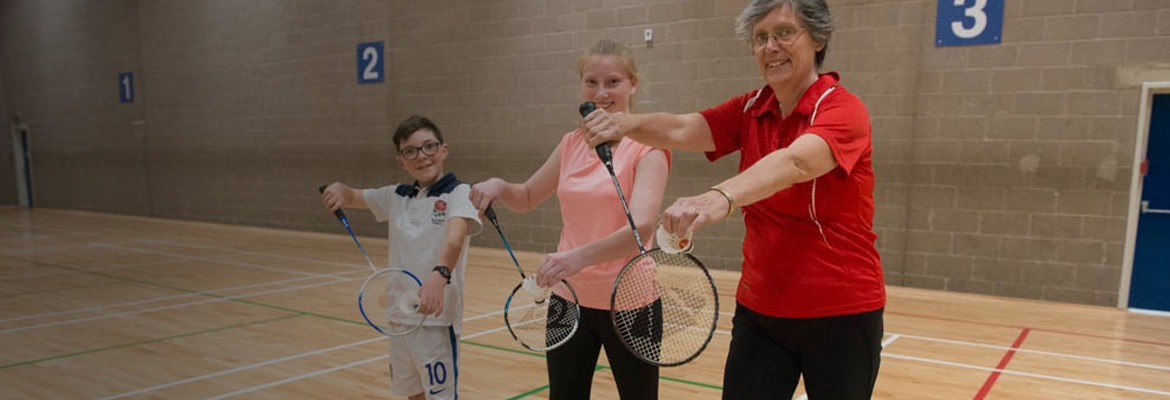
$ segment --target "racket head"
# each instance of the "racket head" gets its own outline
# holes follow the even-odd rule
[[[634,257],[625,265],[616,278],[611,299],[611,318],[616,332],[623,343],[634,355],[643,361],[657,366],[668,367],[682,365],[698,357],[710,343],[718,322],[719,304],[717,289],[707,268],[696,258],[686,253],[670,254],[657,248]]]
[[[574,289],[567,281],[562,280],[544,293],[533,291],[525,288],[523,282],[515,287],[505,303],[504,318],[508,331],[521,346],[532,351],[546,352],[556,348],[569,341],[577,331],[581,317],[579,302]]]
[[[419,304],[418,293],[421,287],[421,281],[409,271],[393,268],[376,272],[368,277],[363,284],[358,294],[358,306],[362,317],[370,326],[380,333],[390,336],[401,336],[412,332],[422,325],[427,316],[416,311]]]

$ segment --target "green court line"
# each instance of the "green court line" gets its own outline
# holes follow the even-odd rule
[[[658,378],[662,380],[719,390],[723,390],[721,386],[689,381],[677,378],[661,376]],[[550,384],[546,384],[512,397],[507,398],[507,400],[517,400],[549,389]],[[464,341],[464,343],[473,344],[489,348],[505,350],[510,350],[499,348],[494,346],[486,345]],[[599,364],[595,367],[595,371],[606,369],[612,370],[611,367]],[[533,354],[527,352],[519,351],[513,351],[522,354]]]
[[[81,285],[64,288],[55,289],[35,290],[25,292],[5,294],[6,295],[0,295],[0,299],[20,297],[21,296],[45,294],[68,290],[93,288],[95,287],[121,284],[118,282],[105,282],[101,283],[98,283],[86,285]],[[29,279],[35,279],[38,277],[30,277]]]
[[[547,384],[520,394],[509,398],[506,400],[517,400],[543,391],[548,389],[550,385]]]
[[[466,344],[496,350],[514,353],[527,355],[542,358],[546,358],[545,354],[503,347],[465,340],[461,340],[460,342]]]
[[[99,352],[164,341],[207,333],[220,331],[281,320],[300,316],[302,315],[287,315],[279,317],[263,320],[210,329],[199,331],[146,340],[98,348],[65,354],[14,363],[0,366],[0,370],[25,365],[42,362]]]
[[[93,271],[87,271],[71,267],[8,256],[0,256],[6,258],[109,278],[128,282],[217,298],[238,303],[256,306],[293,313],[292,315],[227,327],[195,332],[163,338],[97,349],[0,366],[1,369],[100,351],[165,340],[253,324],[263,323],[302,315],[358,325],[365,325],[365,321],[360,321],[295,309],[243,299],[232,299],[227,296],[166,285]],[[461,340],[462,343],[494,350],[509,352],[542,358],[546,358],[545,354],[514,349],[465,340]],[[721,386],[663,376],[658,379],[694,386],[722,390]],[[539,388],[534,389],[511,399],[521,398],[547,389],[547,384]],[[607,365],[598,364],[594,370],[613,369]]]
[[[547,358],[545,354],[497,346],[466,340],[461,340],[462,343],[485,348],[542,358]],[[659,379],[662,380],[718,390],[722,390],[722,386],[698,382],[691,381],[683,379],[660,375]],[[546,384],[543,389],[539,388],[523,394],[518,397],[510,398],[510,400],[526,396],[548,388]],[[612,370],[612,367],[600,363],[595,367],[595,371],[604,370]]]
[[[238,303],[258,306],[300,315],[309,315],[321,318],[356,324],[364,324],[363,322],[345,319],[328,315],[311,312],[309,311],[297,310],[279,306],[242,299],[236,299],[229,296],[203,291],[194,290],[146,281],[105,273],[98,271],[88,271],[72,267],[8,256],[2,256],[5,258],[28,262],[35,264],[98,276],[115,280],[171,290],[214,298],[221,299]]]
[[[686,384],[689,385],[702,387],[719,390],[723,390],[722,386],[697,382],[676,378],[665,376],[660,375],[659,379],[662,380]],[[599,365],[597,369],[607,369],[612,370],[612,368],[608,366],[603,365]]]
[[[75,272],[107,278],[127,282],[179,291],[189,293],[202,294],[211,296],[215,296],[214,294],[177,287],[120,276],[101,272],[102,271],[90,271],[68,266],[61,265],[34,260],[31,260],[18,257],[6,256],[0,256],[0,258],[3,258],[31,263],[35,265],[39,265],[56,268],[68,271]]]

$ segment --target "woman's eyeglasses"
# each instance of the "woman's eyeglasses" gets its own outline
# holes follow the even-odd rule
[[[803,28],[787,26],[770,33],[760,33],[755,35],[751,41],[755,49],[758,50],[766,47],[770,41],[774,40],[777,44],[784,45],[788,45],[794,42],[804,30]]]

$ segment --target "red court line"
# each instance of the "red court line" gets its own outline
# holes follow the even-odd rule
[[[1030,331],[1028,328],[1024,328],[1016,340],[1002,358],[997,366],[995,371],[993,371],[974,398],[974,400],[980,400],[984,399],[994,385],[1001,373],[1006,367],[1027,336]]]
[[[1035,328],[1013,325],[993,323],[987,322],[934,316],[892,311],[886,310],[886,314],[903,316],[926,319],[963,323],[978,325],[1018,329],[1026,329],[1034,331],[1074,336],[1086,337],[1152,345],[1170,347],[1170,343],[1146,340],[1123,338],[1112,336],[1100,335],[1039,328]]]

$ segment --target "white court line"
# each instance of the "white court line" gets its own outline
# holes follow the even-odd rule
[[[896,334],[891,334],[891,335],[888,339],[884,340],[881,344],[881,346],[883,349],[894,342],[895,341],[902,337],[904,335]]]
[[[101,243],[91,243],[83,248],[117,248],[129,251],[169,256],[178,259],[174,260],[157,260],[118,265],[112,267],[92,269],[80,269],[76,271],[61,271],[21,275],[12,275],[0,277],[0,280],[7,280],[51,276],[56,275],[106,271],[139,266],[189,261],[193,259],[231,265],[235,265],[261,269],[268,269],[283,272],[287,272],[299,274],[311,274],[298,271],[273,267],[262,266],[220,259],[232,256],[227,254],[223,254],[204,258],[193,258],[194,256],[152,250],[136,249],[120,245]],[[273,258],[288,259],[325,265],[352,266],[348,264],[306,258],[282,256],[271,254],[248,252],[238,252],[243,254],[269,257]],[[29,262],[35,262],[46,263],[37,260],[29,260]],[[64,250],[77,250],[75,249],[61,249]]]
[[[0,334],[22,331],[31,329],[64,325],[123,316],[128,315],[132,315],[177,308],[189,306],[199,305],[271,294],[310,288],[339,283],[366,279],[365,275],[354,278],[348,278],[319,283],[291,287],[263,292],[259,292],[204,300],[154,308],[103,315],[92,317],[27,326],[2,330],[0,330]]]
[[[1134,314],[1148,315],[1153,316],[1166,317],[1170,317],[1170,312],[1158,310],[1154,310],[1135,308],[1129,308],[1127,311]]]
[[[152,239],[143,239],[139,242],[156,243],[183,247],[221,251],[222,252],[230,252],[243,255],[263,256],[268,257],[301,261],[307,261],[334,264],[341,264],[336,262],[319,260],[315,259],[280,254],[259,252],[222,247],[198,245],[180,242]]]
[[[99,400],[109,400],[122,398],[212,378],[275,364],[367,344],[388,339],[384,336],[379,337],[294,355],[239,367],[140,389],[98,399]],[[253,388],[220,396],[215,398],[228,397],[285,383],[376,361],[388,358],[388,356],[385,355],[369,359],[295,377]],[[497,332],[505,328],[501,327],[480,332],[461,338],[461,340],[468,340],[488,334]],[[500,314],[501,310],[464,319],[464,323]]]
[[[80,269],[76,267],[70,267],[76,270],[59,270],[51,272],[45,272],[21,275],[11,275],[0,277],[0,281],[45,277],[61,275],[75,275],[96,272],[103,272],[126,268],[138,267],[156,264],[162,264],[179,262],[185,260],[155,260],[136,263],[122,264],[102,268],[84,269]]]
[[[900,355],[883,351],[882,357],[910,360],[992,372],[1065,382],[1104,387],[1139,392],[1157,394],[1170,396],[1170,392],[1144,388],[1068,378],[1010,370],[984,367],[911,356]],[[902,334],[888,333],[892,336],[881,343],[884,348],[900,338],[905,338],[979,347],[993,348],[1007,350],[1013,348],[975,343]],[[1161,366],[1134,363],[1123,361],[1080,356],[1059,353],[1029,350],[1031,352],[1058,357],[1062,357],[1140,367],[1156,369],[1168,369]],[[802,395],[795,400],[806,400],[808,395]],[[1017,348],[1017,352],[1025,351]]]
[[[901,335],[893,334],[888,338],[881,343],[881,346],[883,349],[901,337]],[[808,397],[807,392],[807,387],[806,392],[802,394],[794,400],[807,400]]]
[[[1068,354],[1004,346],[975,343],[910,335],[900,335],[907,338],[926,341],[977,347],[1009,351],[1013,351],[1017,353],[1027,353],[1066,358],[1111,364],[1159,370],[1170,371],[1170,366],[1147,364],[1118,360]]]
[[[294,355],[239,367],[199,376],[140,389],[112,396],[104,397],[97,400],[108,400],[122,398],[166,388],[239,372],[293,360],[367,344],[387,339],[384,337],[379,337],[356,342]]]
[[[995,368],[977,366],[918,357],[887,353],[883,353],[882,356],[891,358],[922,362],[976,370],[988,372],[998,372],[1007,375],[1015,375],[1027,377],[1094,386],[1105,387],[1115,389],[1170,396],[1170,392],[1144,388],[1068,378]]]
[[[216,400],[249,393],[292,382],[325,374],[352,367],[386,359],[386,355],[333,367],[272,382],[266,384],[208,398],[205,400]],[[470,340],[480,336],[502,331],[507,327],[498,327],[483,331],[461,338],[461,340]],[[495,312],[484,314],[464,320],[464,322],[483,318],[489,316],[502,313],[502,311]],[[897,336],[890,338],[886,343],[896,340]],[[717,332],[729,334],[731,332],[723,331],[717,331]],[[119,397],[112,397],[98,400],[114,399]],[[141,393],[140,391],[133,394]]]
[[[987,348],[1001,350],[1010,350],[1020,353],[1028,353],[1063,358],[1075,359],[1079,360],[1150,369],[1170,371],[1170,366],[1151,364],[1147,364],[1113,359],[1101,358],[1064,353],[1046,351],[995,345],[956,340],[944,339],[913,335],[890,332],[885,333],[903,338],[935,342],[951,344],[974,347]],[[721,314],[730,314],[725,312],[721,312]]]
[[[276,267],[271,267],[227,260],[223,260],[205,257],[185,255],[181,255],[152,250],[138,249],[116,245],[110,245],[109,247],[124,249],[130,251],[134,251],[143,253],[165,255],[188,260],[202,261],[212,263],[217,263],[276,272],[280,272],[292,274],[311,276],[325,276],[321,274]]]
[[[76,229],[56,228],[42,226],[40,225],[33,226],[19,223],[5,221],[0,223],[1,224],[19,227],[29,229],[63,232],[75,236],[88,236],[97,235],[93,232],[80,231]]]
[[[25,237],[25,239],[40,240],[48,240],[53,239],[57,240],[66,239],[70,239],[70,237],[85,236],[97,236],[97,233],[85,232],[78,232],[78,230],[74,230],[50,228],[37,227],[31,229],[54,230],[59,230],[59,232],[67,232],[64,235],[51,233],[26,233],[6,232],[14,236]],[[28,228],[25,226],[15,224],[17,223],[0,222],[6,225],[14,225],[19,227]]]
[[[204,400],[216,400],[253,392],[272,387],[333,372],[373,362],[387,359],[389,355],[383,355],[377,357],[337,366],[272,382],[266,384],[212,397],[207,398]],[[474,334],[459,340],[469,340],[482,335],[499,331],[505,328],[501,327],[490,330]]]
[[[500,310],[496,311],[483,314],[473,317],[469,318],[465,318],[463,321],[464,323],[496,315],[500,315],[504,313],[504,310]],[[514,311],[517,311],[533,307],[535,306],[532,304],[514,308]]]
[[[1054,376],[1007,370],[970,365],[918,357],[907,356],[883,352],[883,357],[910,360],[984,371],[1044,379],[1124,390],[1170,396],[1170,392],[1161,391],[1137,387],[1058,377]],[[220,399],[256,391],[279,385],[328,373],[368,363],[386,359],[387,355],[373,358],[300,375],[258,386],[210,398],[208,399]],[[497,332],[504,330],[507,327],[498,327],[462,338],[462,340],[469,340],[479,336]],[[884,347],[903,337],[908,336],[900,334],[890,334],[891,336],[882,342]],[[494,312],[467,319],[465,321],[483,318],[501,312]],[[731,334],[726,331],[716,331],[722,334]],[[797,399],[807,399],[807,395],[803,395]]]
[[[319,279],[319,277],[311,276],[304,276],[290,279],[246,285],[208,291],[202,291],[194,293],[190,293],[125,302],[99,306],[33,315],[4,319],[0,319],[0,323],[4,323],[30,319],[41,318],[114,308],[158,302],[188,297],[197,297],[212,294],[268,286],[313,279]],[[344,282],[352,279],[338,277],[338,275],[345,275],[357,273],[364,273],[367,271],[362,270],[360,271],[347,271],[330,274],[333,278],[335,282]]]
[[[320,370],[311,373],[295,376],[281,380],[272,382],[266,384],[212,397],[206,398],[206,400],[216,400],[231,397],[256,391],[292,382],[349,368],[381,360],[388,359],[388,355],[383,355],[377,357]]]
[[[157,301],[164,301],[170,299],[237,290],[274,284],[284,283],[317,278],[329,278],[338,279],[335,275],[344,275],[356,271],[346,271],[337,273],[326,274],[321,276],[310,276],[265,283],[228,288],[189,294],[178,295],[96,307],[30,316],[26,316],[0,320],[0,323],[42,317],[103,309],[136,304],[142,304]],[[364,271],[364,265],[348,264],[298,257],[291,257],[280,255],[256,252],[242,252],[249,255],[264,256],[331,265],[350,267]],[[164,263],[177,262],[183,260],[169,260],[127,265],[132,266],[148,265],[152,263]],[[94,243],[88,247],[123,247],[110,244]],[[184,255],[172,253],[153,251],[153,252],[180,258]],[[151,241],[156,243],[173,244],[162,241]],[[83,271],[90,272],[102,271],[107,269]],[[110,269],[121,268],[126,266],[107,268]],[[187,246],[199,248],[204,246]]]
[[[22,232],[0,231],[0,234],[9,235],[18,239],[36,240],[62,239],[77,236],[93,236],[94,234],[86,232],[77,232],[75,231],[65,235],[60,235],[52,233],[30,233]],[[33,228],[36,229],[46,229],[44,228]]]
[[[92,243],[86,243],[84,244],[56,245],[37,247],[23,247],[10,249],[0,250],[0,254],[5,255],[11,255],[32,252],[43,252],[62,251],[84,249],[98,247]]]

